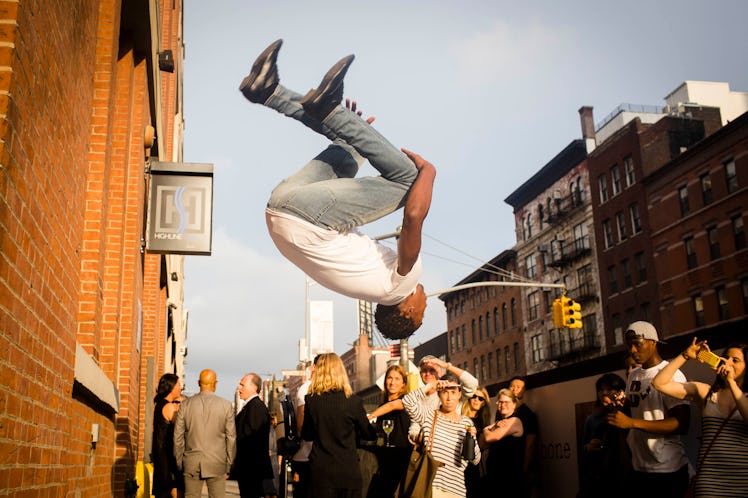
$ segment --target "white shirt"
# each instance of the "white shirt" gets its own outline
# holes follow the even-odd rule
[[[684,448],[679,436],[674,434],[665,435],[651,433],[637,429],[630,429],[627,439],[632,455],[632,464],[636,471],[652,473],[666,473],[675,472],[688,463]],[[628,377],[626,394],[631,406],[631,416],[636,419],[653,420],[662,420],[666,418],[668,410],[676,406],[689,403],[663,394],[654,388],[651,384],[652,380],[669,362],[663,360],[660,364],[648,369],[640,367],[632,370]],[[686,377],[679,369],[675,374],[673,380],[677,382],[686,382]]]
[[[349,297],[387,305],[395,305],[414,292],[422,272],[422,265],[420,255],[409,273],[404,276],[397,273],[397,252],[354,230],[344,233],[319,227],[295,216],[267,208],[266,221],[270,235],[280,252],[289,260],[320,285]]]
[[[303,462],[307,462],[313,446],[313,442],[301,439],[300,448],[294,455],[292,458],[293,461]],[[297,390],[295,403],[297,408],[305,405],[305,397],[311,385],[311,380],[307,380]]]

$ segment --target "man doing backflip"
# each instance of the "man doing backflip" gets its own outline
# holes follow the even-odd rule
[[[266,211],[266,222],[272,239],[282,254],[319,284],[349,297],[378,303],[375,318],[378,328],[390,339],[407,338],[421,325],[426,304],[426,294],[418,282],[422,271],[420,254],[422,226],[430,207],[435,173],[435,167],[418,155],[405,149],[397,149],[371,126],[373,119],[363,120],[354,103],[342,105],[344,76],[353,60],[353,55],[343,58],[329,70],[318,87],[303,96],[280,85],[276,60],[283,40],[277,40],[265,49],[256,60],[249,74],[239,87],[246,98],[299,121],[311,129],[329,138],[333,143],[292,176],[282,181],[272,192]],[[403,219],[396,252],[357,232],[356,228],[393,212],[404,206]],[[381,174],[376,177],[356,177],[362,156]]]

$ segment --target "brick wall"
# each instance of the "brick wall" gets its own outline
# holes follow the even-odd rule
[[[7,496],[124,496],[124,480],[134,477],[134,462],[143,459],[142,439],[145,426],[143,368],[146,355],[157,357],[157,376],[162,372],[165,342],[166,306],[162,256],[142,253],[147,184],[143,130],[153,121],[149,80],[150,37],[146,2],[123,8],[121,0],[0,1],[0,352],[0,494]],[[117,413],[75,379],[75,351],[80,344],[120,395]],[[170,18],[181,12],[181,2],[161,2],[160,11],[169,13],[168,37],[178,39],[179,26]],[[163,118],[170,127],[161,139],[162,153],[173,146],[173,110]],[[176,76],[161,87],[175,100]],[[92,423],[100,425],[100,442],[91,445]]]

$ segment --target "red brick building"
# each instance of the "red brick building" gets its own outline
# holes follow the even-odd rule
[[[660,282],[656,276],[651,237],[652,231],[644,182],[647,176],[667,165],[670,160],[721,126],[719,109],[695,107],[688,114],[663,116],[654,123],[645,123],[637,117],[619,129],[595,148],[589,155],[588,161],[597,252],[606,345],[622,347],[625,327],[635,320],[650,320],[660,330],[661,324],[658,290]]]
[[[182,1],[112,0],[29,1],[0,1],[0,110],[0,351],[0,488],[5,496],[126,496],[126,482],[135,477],[136,463],[145,459],[147,407],[155,384],[163,371],[178,372],[180,361],[173,345],[184,321],[181,290],[182,258],[147,253],[144,248],[148,158],[181,161]]]
[[[500,383],[506,383],[512,376],[526,374],[525,349],[522,330],[523,320],[521,300],[522,294],[519,287],[490,286],[480,286],[450,292],[438,296],[445,304],[447,312],[447,336],[449,361],[472,373],[478,380],[481,386],[487,386],[492,396],[498,389]],[[517,272],[516,254],[512,249],[503,252],[459,282],[455,286],[483,282],[499,282],[512,280],[510,275]]]
[[[651,226],[651,236],[658,287],[663,337],[687,342],[695,335],[709,340],[713,348],[722,347],[732,340],[746,341],[746,325],[748,321],[748,253],[745,224],[748,213],[748,112],[737,118],[667,163],[664,167],[645,178],[644,183]]]

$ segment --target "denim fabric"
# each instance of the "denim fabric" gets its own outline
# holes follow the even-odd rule
[[[306,114],[300,104],[301,95],[279,85],[264,105],[299,121],[311,129],[329,138],[333,143],[293,175],[283,181],[273,190],[268,205],[271,209],[291,214],[321,227],[344,232],[376,220],[402,207],[409,189],[418,173],[412,161],[388,141],[363,119],[345,107],[339,106],[321,122]],[[381,176],[356,178],[358,167],[356,152],[368,160]]]

